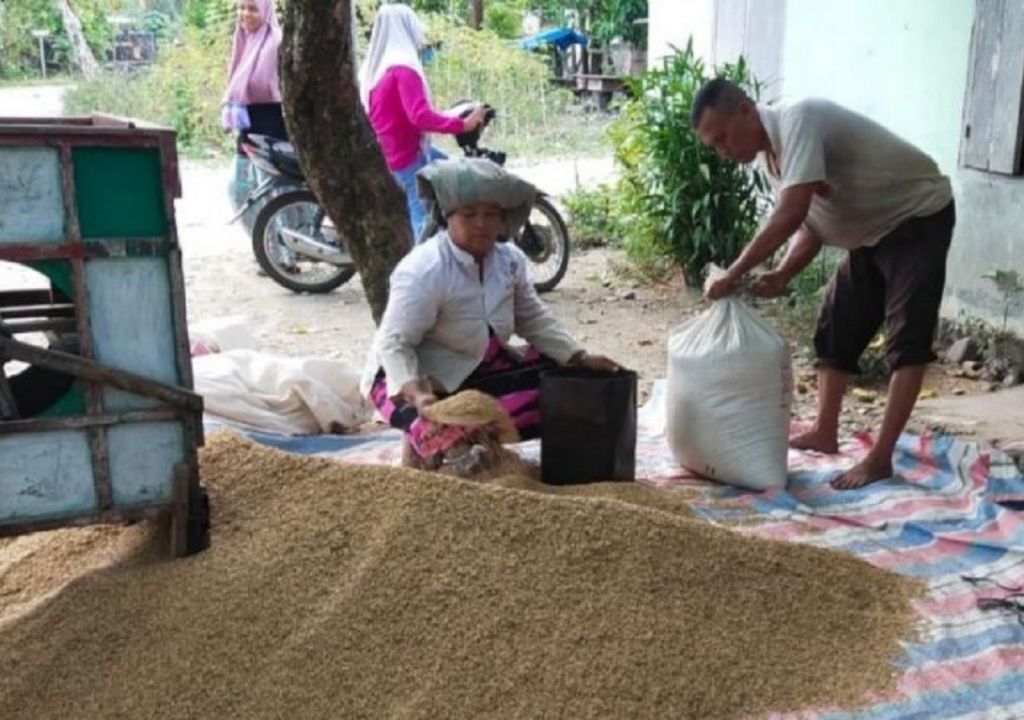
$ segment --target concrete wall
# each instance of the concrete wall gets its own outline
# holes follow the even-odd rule
[[[673,46],[683,48],[692,35],[696,55],[710,60],[712,51],[712,33],[714,14],[714,0],[648,0],[648,68],[656,67],[665,56],[671,54]]]
[[[974,0],[860,0],[851,3],[789,0],[782,77],[786,97],[824,96],[871,117],[910,140],[934,157],[947,174],[956,173],[964,92],[967,80]]]
[[[975,0],[859,0],[855,3],[788,0],[782,80],[784,96],[794,98],[812,95],[827,97],[875,118],[929,153],[953,180],[959,218],[950,255],[945,313],[952,316],[962,310],[992,320],[1001,319],[1003,307],[990,282],[980,276],[995,268],[1015,267],[1024,273],[1024,180],[961,168],[959,157]],[[1020,312],[1014,322],[1017,331],[1024,331]]]
[[[773,50],[757,44],[781,44],[781,71],[773,94],[788,99],[814,96],[830,98],[877,120],[929,153],[952,179],[957,203],[958,223],[950,256],[945,313],[952,316],[961,310],[993,320],[1002,318],[1002,300],[982,274],[996,268],[1014,268],[1024,274],[1024,177],[1008,177],[961,168],[959,157],[975,0],[785,0],[782,33],[751,30],[749,19],[742,29],[736,21],[723,26],[722,18],[739,0],[718,0],[710,26],[718,46],[729,45],[720,41],[723,33],[734,32],[733,46],[739,37],[747,55],[770,57]],[[651,4],[651,27],[663,22],[655,12],[655,5],[675,5],[671,0]],[[1024,332],[1024,311],[1018,311],[1010,323],[1020,332]],[[759,0],[745,0],[753,7]]]

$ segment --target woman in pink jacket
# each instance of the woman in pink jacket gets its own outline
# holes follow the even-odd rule
[[[411,8],[402,4],[382,5],[375,18],[367,56],[359,72],[361,98],[389,168],[405,193],[411,228],[415,243],[423,240],[420,235],[426,222],[426,213],[418,197],[415,178],[417,171],[431,161],[445,155],[430,146],[429,133],[457,134],[474,129],[483,122],[485,109],[481,106],[465,119],[440,114],[432,107],[420,55],[426,47],[426,38],[422,23]]]

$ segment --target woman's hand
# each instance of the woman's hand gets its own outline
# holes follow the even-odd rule
[[[615,373],[621,371],[622,367],[617,363],[604,355],[594,355],[590,354],[585,351],[580,351],[569,360],[568,365],[572,367],[580,367],[594,372],[607,373]]]
[[[437,402],[438,398],[432,382],[426,378],[421,378],[404,383],[399,394],[421,414],[423,409],[431,404]]]
[[[464,131],[468,132],[476,129],[484,122],[487,110],[485,105],[481,104],[476,107],[464,121]]]

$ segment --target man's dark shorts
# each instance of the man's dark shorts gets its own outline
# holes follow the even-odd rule
[[[930,216],[913,218],[902,223],[873,246],[850,251],[832,279],[819,315],[815,344],[819,365],[851,373],[859,372],[858,360],[884,322],[886,358],[891,372],[905,366],[926,364],[936,359],[932,346],[945,284],[946,261],[955,222],[955,210],[952,200],[944,209]]]

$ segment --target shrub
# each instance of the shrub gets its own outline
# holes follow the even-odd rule
[[[562,197],[562,201],[569,214],[570,234],[575,247],[584,248],[619,244],[624,233],[619,221],[621,215],[619,196],[616,187],[606,184],[600,184],[594,189],[580,188]]]
[[[484,26],[498,36],[507,39],[516,38],[521,35],[522,19],[520,11],[506,3],[497,2],[486,4],[484,8]]]
[[[162,46],[157,64],[150,68],[137,71],[107,71],[94,80],[81,82],[65,96],[65,111],[71,113],[88,113],[94,111],[134,117],[169,126],[177,132],[179,144],[186,150],[228,149],[230,138],[219,126],[219,106],[223,91],[230,40],[228,33],[212,33],[186,28],[179,44]]]
[[[710,78],[701,59],[694,54],[692,44],[665,59],[664,65],[628,82],[634,98],[628,101],[610,133],[616,160],[622,171],[621,192],[625,196],[623,226],[628,229],[626,248],[632,259],[642,264],[667,258],[682,266],[687,281],[698,286],[708,262],[725,266],[732,262],[755,231],[762,211],[764,184],[760,174],[719,158],[715,152],[701,144],[688,119],[695,92]],[[758,88],[741,57],[737,64],[723,67],[719,74],[745,87],[756,98]]]

